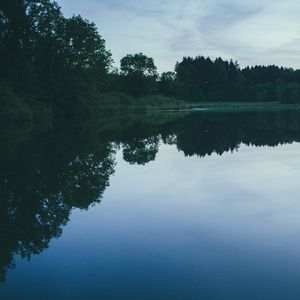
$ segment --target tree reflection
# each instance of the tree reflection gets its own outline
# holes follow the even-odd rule
[[[132,141],[127,142],[123,144],[123,159],[131,164],[135,164],[144,165],[150,161],[154,161],[159,149],[159,137],[157,136],[154,136],[142,139],[141,138],[137,138]]]
[[[283,111],[279,112],[223,113],[216,113],[194,114],[181,120],[175,131],[176,137],[175,142],[179,151],[183,151],[186,156],[196,155],[202,157],[215,153],[221,155],[225,152],[232,152],[238,150],[241,144],[259,146],[275,146],[286,143],[291,143],[295,141],[300,141],[300,113],[296,111]],[[168,136],[162,137],[167,138]]]
[[[91,144],[87,152],[79,139],[72,139],[72,133],[68,133],[69,138],[65,140],[65,135],[40,138],[22,146],[12,160],[1,162],[0,173],[0,245],[1,249],[0,260],[0,280],[4,280],[7,269],[13,267],[13,255],[18,254],[29,259],[32,254],[38,254],[48,247],[50,239],[61,236],[63,226],[68,222],[70,213],[73,208],[87,209],[92,204],[99,202],[105,189],[109,183],[109,178],[114,172],[114,151],[110,142],[98,140]]]

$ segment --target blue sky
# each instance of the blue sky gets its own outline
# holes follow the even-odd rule
[[[116,66],[123,56],[129,53],[142,52],[154,58],[159,71],[173,70],[176,62],[181,60],[183,56],[193,56],[200,55],[238,60],[241,66],[260,64],[274,64],[296,68],[300,68],[300,2],[293,0],[239,0],[150,0],[58,0],[65,15],[79,14],[97,24],[100,33],[107,43],[107,47],[112,53]]]

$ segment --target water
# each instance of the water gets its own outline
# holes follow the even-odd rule
[[[219,113],[197,112],[190,114],[167,113],[96,121],[51,130],[21,129],[8,129],[1,133],[0,188],[0,299],[239,299],[299,299],[300,253],[300,187],[300,112],[283,112]]]

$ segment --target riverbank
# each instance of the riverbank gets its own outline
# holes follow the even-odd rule
[[[185,110],[196,110],[219,111],[239,111],[244,110],[248,111],[253,110],[270,110],[293,109],[300,109],[300,103],[285,103],[277,101],[267,102],[190,102],[186,102],[177,98],[162,96],[164,95],[153,95],[140,98],[134,98],[122,93],[106,93],[100,95],[97,100],[99,112],[105,113],[106,112],[120,112],[124,111],[133,112],[160,111]]]
[[[66,120],[76,120],[79,118],[85,118],[91,116],[107,116],[124,115],[136,113],[182,111],[211,111],[216,112],[245,111],[284,110],[289,109],[300,110],[300,103],[264,102],[196,102],[190,103],[174,98],[161,95],[154,95],[136,98],[123,93],[112,92],[99,94],[95,97],[80,101],[81,105],[74,103],[69,105],[68,109],[62,110],[48,104],[36,100],[20,99],[11,93],[1,91],[0,96],[3,100],[0,109],[0,119],[5,122],[39,122],[50,123],[54,121],[59,122]]]
[[[287,103],[277,102],[273,101],[275,102],[205,102],[195,103],[188,105],[193,109],[198,110],[198,109],[210,111],[242,111],[265,110],[278,110],[291,109],[300,110],[300,103]]]

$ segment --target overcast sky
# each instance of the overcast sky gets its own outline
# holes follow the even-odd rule
[[[181,60],[183,56],[193,56],[200,55],[238,60],[241,66],[260,64],[274,64],[296,68],[300,68],[300,1],[292,0],[170,0],[58,0],[65,15],[80,14],[91,21],[95,22],[101,35],[106,41],[107,47],[111,52],[116,63],[126,54],[131,53],[142,52],[154,58],[159,71],[173,70],[176,62]]]

